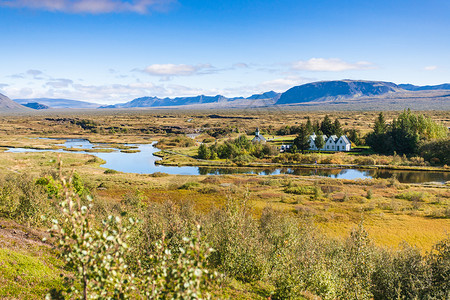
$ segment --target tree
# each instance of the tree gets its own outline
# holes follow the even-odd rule
[[[319,151],[324,147],[325,143],[325,142],[322,136],[323,136],[323,133],[320,131],[319,131],[316,137],[314,142],[315,144],[315,145]]]
[[[333,128],[334,130],[334,134],[338,136],[339,137],[343,135],[343,130],[340,123],[338,119],[336,118],[334,122]]]
[[[361,145],[360,131],[355,129],[347,129],[346,128],[345,133],[351,142],[352,142],[356,145]]]
[[[302,124],[299,129],[299,133],[296,138],[295,138],[293,143],[297,148],[297,149],[302,151],[303,154],[304,152],[304,150],[308,150],[310,147],[309,140],[309,136],[308,131],[306,127],[306,125]]]
[[[313,132],[314,132],[318,133],[316,132],[320,131],[320,124],[318,120],[316,120],[315,122],[314,120],[313,127]]]
[[[325,115],[325,116],[320,126],[320,129],[325,135],[329,136],[334,134],[334,127],[332,122],[328,115]]]
[[[373,131],[366,136],[366,145],[370,146],[375,152],[388,154],[394,152],[393,148],[391,135],[387,133],[388,126],[385,121],[384,116],[381,111],[374,124]]]
[[[387,127],[383,113],[384,112],[380,112],[380,113],[376,121],[375,120],[374,129],[374,133],[377,134],[382,134],[386,133],[386,129]]]
[[[206,145],[207,144],[202,143],[199,148],[198,151],[198,157],[201,159],[209,159],[211,155],[211,151],[210,150]]]
[[[309,116],[307,117],[306,128],[307,130],[309,135],[311,135],[314,131],[312,123]]]

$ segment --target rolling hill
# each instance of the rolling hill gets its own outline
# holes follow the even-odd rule
[[[18,112],[22,111],[26,111],[30,109],[28,108],[27,108],[15,102],[6,96],[2,94],[0,94],[0,112],[6,112],[4,111],[11,112],[18,111]]]
[[[56,108],[60,109],[62,108],[85,109],[94,109],[100,107],[100,104],[82,101],[66,99],[41,98],[33,98],[31,99],[14,99],[14,101],[20,104],[37,103],[48,106],[50,108]]]

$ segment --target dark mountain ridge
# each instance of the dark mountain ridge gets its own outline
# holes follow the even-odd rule
[[[442,90],[450,90],[450,85],[449,83],[445,83],[447,84],[436,85],[418,86],[410,84],[399,84],[398,86],[404,90],[415,91]]]
[[[255,94],[247,98],[242,97],[228,98],[224,96],[220,95],[212,96],[207,96],[203,95],[188,97],[165,98],[151,97],[143,97],[137,98],[129,102],[125,103],[106,106],[102,106],[101,108],[128,108],[151,107],[168,107],[172,106],[195,105],[218,103],[226,103],[235,101],[240,100],[252,100],[273,99],[277,98],[282,94],[272,91],[260,94]]]
[[[50,107],[46,105],[35,102],[31,102],[23,105],[25,106],[32,109],[38,110],[49,109]]]
[[[339,81],[325,81],[310,83],[294,87],[281,94],[281,95],[276,104],[289,104],[304,103],[316,101],[337,101],[350,98],[354,98],[368,96],[375,96],[402,91],[402,89],[395,84],[390,82],[368,81],[341,80]]]

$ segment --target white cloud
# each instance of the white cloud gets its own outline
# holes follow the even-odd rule
[[[26,74],[33,77],[33,79],[38,80],[43,80],[45,75],[42,71],[38,70],[31,69],[27,71]]]
[[[190,65],[184,64],[154,64],[149,66],[148,66],[142,71],[150,75],[166,77],[167,78],[173,76],[187,76],[205,74],[209,74],[214,72],[217,70],[209,64]]]
[[[424,67],[424,70],[429,71],[433,71],[437,69],[438,67],[434,65],[430,65],[432,66],[428,66]]]
[[[0,0],[0,6],[16,8],[26,8],[50,11],[55,12],[99,14],[106,13],[129,12],[144,14],[152,10],[162,11],[167,9],[171,4],[176,3],[176,0],[135,0],[131,1],[121,0]]]
[[[312,79],[308,78],[292,76],[289,77],[281,78],[263,82],[258,86],[260,87],[262,91],[266,92],[270,90],[273,90],[279,92],[283,92],[292,87],[303,84],[313,81]]]
[[[69,79],[66,79],[62,78],[60,79],[55,79],[46,83],[46,85],[51,87],[54,88],[66,88],[73,84],[73,81]]]
[[[373,64],[369,62],[364,61],[360,61],[355,63],[349,63],[337,58],[332,58],[328,59],[322,58],[312,58],[305,61],[301,60],[293,63],[291,68],[295,70],[316,71],[320,71],[335,72],[351,70],[359,70],[370,69],[374,68]]]

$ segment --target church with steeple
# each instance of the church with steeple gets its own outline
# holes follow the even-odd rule
[[[266,140],[260,133],[259,128],[257,128],[255,132],[255,136],[252,140],[253,143],[265,143],[266,141]]]

